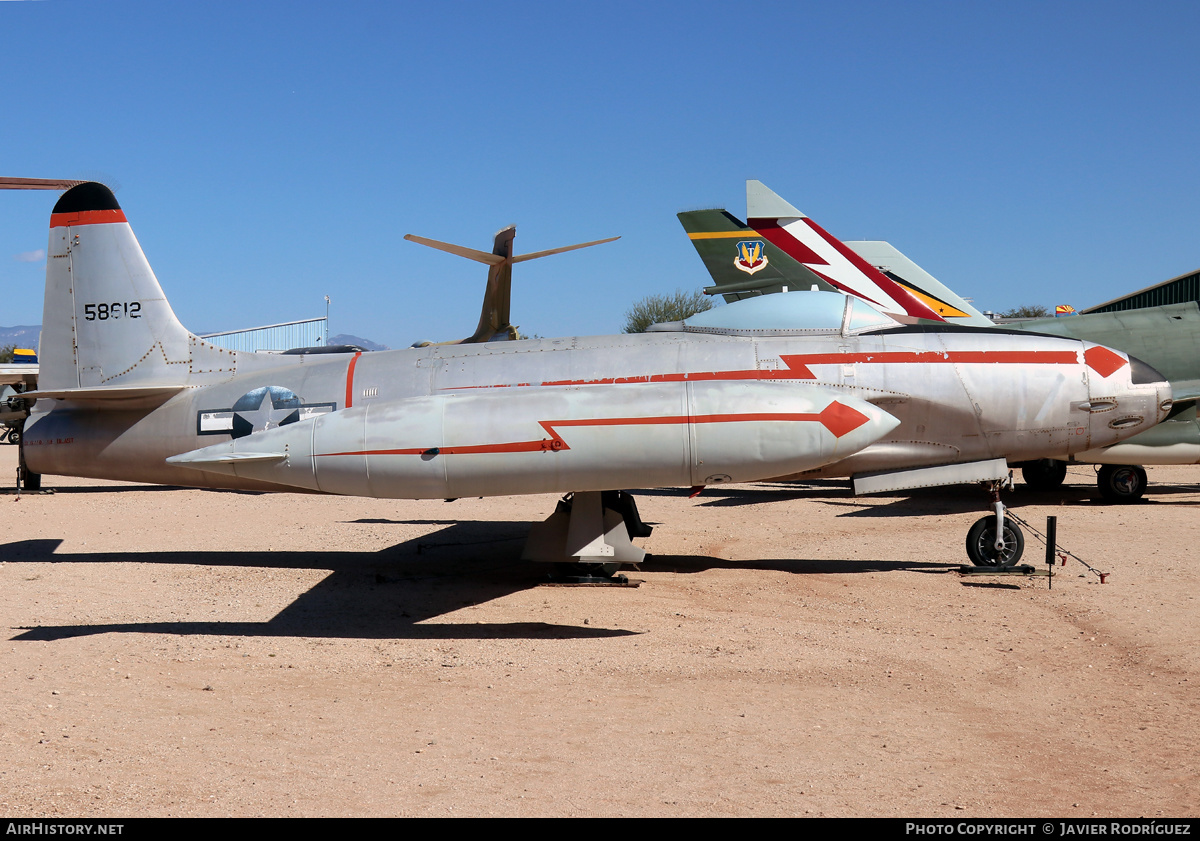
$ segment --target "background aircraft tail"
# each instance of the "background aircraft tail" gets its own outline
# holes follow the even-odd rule
[[[100,183],[88,182],[69,189],[51,211],[38,392],[89,391],[202,384],[229,377],[235,371],[237,354],[202,341],[183,327],[174,314],[112,191]]]
[[[520,255],[513,255],[513,241],[515,237],[515,225],[510,225],[495,234],[492,253],[409,234],[405,235],[404,239],[489,265],[489,273],[479,322],[474,335],[458,341],[439,344],[461,344],[487,342],[498,340],[514,340],[518,338],[517,328],[510,323],[511,285],[512,264],[614,241],[620,237],[615,237]]]
[[[900,321],[942,321],[952,319],[957,323],[990,324],[981,314],[887,243],[842,243],[759,181],[747,181],[747,224],[721,209],[679,213],[680,220],[717,285],[704,289],[707,294],[723,294],[727,301],[775,292],[816,287],[859,296]]]
[[[993,326],[992,322],[969,302],[944,285],[889,243],[884,241],[848,241],[844,244],[943,318],[952,323],[979,326]]]
[[[723,209],[680,212],[678,218],[716,285],[704,289],[705,293],[711,295],[721,294],[729,304],[740,299],[790,290],[808,291],[815,284],[820,291],[838,291],[835,286],[813,272],[768,241],[764,240],[759,233]]]

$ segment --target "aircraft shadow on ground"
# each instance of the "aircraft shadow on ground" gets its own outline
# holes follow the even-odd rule
[[[845,480],[823,480],[818,482],[788,483],[762,483],[757,485],[726,487],[716,486],[706,487],[696,499],[698,505],[709,507],[743,506],[794,500],[811,500],[834,508],[845,509],[838,517],[904,517],[978,512],[982,517],[990,511],[987,493],[972,485],[947,486],[898,492],[899,496],[855,496]],[[1003,492],[1002,497],[1006,505],[1016,511],[1026,505],[1064,505],[1068,506],[1109,505],[1094,486],[1074,484],[1042,492],[1018,483],[1013,490]],[[1200,506],[1200,500],[1194,499],[1198,488],[1188,485],[1151,484],[1144,498],[1131,505],[1163,505]],[[636,496],[683,496],[688,493],[677,488],[635,492]],[[1193,498],[1179,499],[1183,494]]]
[[[728,561],[708,556],[688,555],[656,555],[647,556],[646,562],[641,565],[646,571],[682,574],[697,573],[722,569],[784,572],[794,574],[850,574],[903,571],[943,573],[951,569],[956,569],[962,564],[941,562],[924,562],[865,559],[858,560],[789,558],[785,559],[760,559],[740,561]]]
[[[377,552],[331,551],[175,551],[132,553],[57,553],[61,539],[42,539],[0,544],[0,561],[31,563],[143,563],[227,567],[330,570],[330,574],[270,620],[259,622],[191,621],[117,623],[27,627],[12,640],[49,641],[107,633],[149,633],[262,637],[314,637],[384,639],[590,639],[632,635],[637,631],[533,622],[459,624],[426,621],[547,583],[547,566],[519,560],[528,524],[487,521],[453,522],[435,531]],[[731,561],[700,555],[649,555],[642,567],[645,572],[694,573],[723,569],[788,572],[795,574],[838,574],[896,571],[943,572],[953,564],[871,560],[775,559]]]
[[[202,566],[332,570],[328,576],[267,622],[148,622],[29,627],[12,639],[49,641],[105,633],[163,633],[167,634],[395,639],[588,639],[632,635],[636,631],[533,622],[497,623],[422,623],[470,606],[484,603],[545,583],[548,573],[546,566],[519,560],[527,523],[461,522],[377,552],[260,551],[256,552],[193,551],[56,554],[60,539],[32,540],[0,545],[0,561],[63,563],[149,563]]]
[[[103,485],[47,487],[37,490],[21,490],[21,496],[32,496],[44,494],[82,494],[105,493],[178,491],[190,489],[179,486],[157,485],[145,485],[131,484],[127,485],[111,484]],[[2,492],[9,495],[16,495],[15,488],[5,488]]]
[[[52,487],[48,485],[39,490],[30,491],[22,490],[21,495],[56,494],[99,494],[133,492],[155,492],[196,491],[211,493],[247,495],[261,495],[268,492],[236,489],[210,488],[195,488],[183,486],[139,484],[125,484],[107,483],[102,485],[58,486]],[[16,493],[14,488],[0,490],[0,492],[12,495]]]

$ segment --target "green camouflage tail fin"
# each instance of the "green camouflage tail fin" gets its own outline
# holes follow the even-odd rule
[[[722,294],[728,303],[744,298],[790,290],[808,290],[815,284],[821,291],[838,291],[835,287],[789,256],[754,230],[726,211],[714,209],[679,213],[678,218],[716,284],[703,290],[708,295]]]

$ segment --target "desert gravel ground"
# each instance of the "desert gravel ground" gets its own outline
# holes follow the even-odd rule
[[[202,491],[47,477],[52,494],[0,496],[5,534],[0,550],[3,718],[0,722],[0,813],[6,816],[695,815],[1178,817],[1200,815],[1199,529],[1200,467],[1150,468],[1151,492],[1142,504],[1114,507],[1096,503],[1091,467],[1076,467],[1062,492],[1034,493],[1020,485],[1006,499],[1040,530],[1048,513],[1059,517],[1059,542],[1109,576],[1105,582],[1073,560],[1048,578],[960,577],[965,532],[985,508],[982,493],[970,487],[855,499],[841,482],[712,488],[694,500],[677,490],[639,494],[643,518],[657,524],[637,588],[547,586],[540,567],[518,561],[522,536],[553,509],[553,497],[414,502]],[[13,476],[17,450],[0,446],[0,475]],[[1043,568],[1044,549],[1030,538],[1025,559]]]

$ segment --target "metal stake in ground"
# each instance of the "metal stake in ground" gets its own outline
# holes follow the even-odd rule
[[[1047,523],[1046,557],[1045,561],[1048,567],[1049,583],[1048,581],[1049,589],[1052,589],[1054,573],[1056,534],[1056,516],[1047,516]]]

